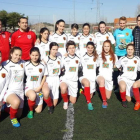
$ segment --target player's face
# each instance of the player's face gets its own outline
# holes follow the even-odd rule
[[[75,36],[77,35],[78,31],[76,28],[74,28],[70,31],[72,31],[72,35]]]
[[[83,29],[83,33],[84,35],[88,35],[90,31],[90,30],[89,26],[84,26]]]
[[[108,42],[104,43],[103,49],[105,53],[109,53],[111,45],[110,47],[110,43],[106,43]]]
[[[20,22],[18,24],[21,30],[26,31],[28,27],[28,23],[27,19],[20,19]]]
[[[38,52],[36,51],[35,51],[31,53],[30,56],[32,62],[36,63],[38,60],[40,56]]]
[[[11,60],[16,63],[20,61],[21,60],[22,52],[19,50],[15,50],[11,55]]]
[[[64,22],[60,22],[57,26],[59,33],[63,33],[65,27],[65,23]]]
[[[0,65],[2,61],[2,56],[0,52]]]
[[[53,46],[50,51],[50,55],[54,56],[55,57],[56,57],[58,50],[58,46]]]
[[[0,32],[2,29],[2,22],[0,20]]]
[[[140,16],[137,21],[137,24],[140,28]]]
[[[126,26],[126,21],[124,20],[120,20],[119,23],[121,29],[124,29]]]
[[[47,40],[49,35],[49,32],[47,30],[45,31],[42,33],[41,32],[42,39]]]
[[[85,48],[87,48],[87,52],[89,55],[93,54],[94,48],[92,45],[89,45]]]
[[[106,29],[106,28],[105,24],[100,24],[99,28],[101,33],[105,33]]]
[[[133,56],[134,52],[134,50],[133,46],[129,46],[127,49],[127,55],[129,56]]]
[[[70,55],[74,55],[75,53],[75,46],[73,45],[69,45],[68,50],[68,51]]]

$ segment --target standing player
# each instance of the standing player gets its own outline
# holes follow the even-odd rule
[[[121,70],[120,75],[118,78],[118,82],[120,90],[120,94],[122,101],[122,105],[123,107],[127,107],[127,101],[131,102],[131,96],[133,95],[132,90],[132,86],[135,81],[135,80],[137,76],[137,72],[139,64],[139,57],[135,56],[134,55],[134,45],[132,44],[128,44],[126,48],[127,52],[127,55],[123,57],[122,56],[116,64],[116,67],[120,69]],[[140,82],[136,82],[134,85],[134,86],[133,90],[134,91],[134,95],[137,101],[137,99],[136,94],[135,94],[137,90],[138,89],[134,89],[135,88],[136,88],[137,83],[138,83]],[[135,106],[137,109],[137,104]]]
[[[39,113],[42,111],[43,101],[42,88],[43,85],[45,81],[46,77],[44,76],[45,68],[44,63],[43,65],[40,61],[40,53],[38,48],[37,47],[33,47],[30,51],[30,61],[26,62],[25,65],[25,73],[27,77],[25,87],[25,95],[28,99],[28,103],[29,109],[30,110],[27,116],[30,119],[34,118],[33,117],[33,110],[35,109],[36,112]]]
[[[115,53],[118,57],[119,59],[121,56],[125,56],[126,54],[126,47],[129,43],[133,42],[132,30],[127,28],[126,29],[126,24],[127,22],[126,17],[120,17],[119,22],[120,28],[115,30],[114,35],[114,37],[116,41]]]
[[[42,89],[44,97],[44,101],[46,102],[49,107],[49,113],[52,114],[53,112],[53,105],[56,106],[58,102],[59,96],[59,84],[60,82],[59,77],[61,70],[61,60],[58,56],[57,58],[58,47],[59,48],[57,43],[53,42],[51,42],[50,47],[50,55],[46,57],[43,59],[46,64],[47,70],[47,72],[45,72],[46,78],[46,83],[43,87]],[[53,99],[53,103],[52,105],[52,101]],[[50,94],[50,98],[49,96]]]
[[[112,33],[106,31],[106,23],[103,21],[101,21],[98,26],[98,32],[95,33],[96,41],[97,41],[97,45],[96,50],[98,54],[101,54],[102,50],[103,42],[107,40],[110,40],[111,42],[111,44],[115,44],[115,40],[113,35],[112,34]]]
[[[87,50],[86,51],[86,46],[89,41],[94,43],[95,45],[96,43],[96,38],[92,35],[90,33],[90,25],[87,23],[83,24],[83,28],[82,26],[83,30],[83,33],[80,38],[80,46],[79,44],[80,50],[80,54],[81,56],[85,54]]]
[[[17,117],[19,118],[21,116],[24,104],[24,93],[23,89],[24,71],[24,62],[25,61],[21,60],[22,52],[21,48],[17,47],[13,47],[10,51],[10,59],[5,62],[3,62],[3,66],[10,72],[9,83],[8,88],[4,97],[4,102],[5,102],[10,105],[10,116],[11,122],[14,127],[19,127],[20,125],[20,124],[17,119]]]
[[[111,42],[108,40],[106,40],[103,44],[102,51],[101,55],[99,59],[99,74],[96,79],[97,79],[97,82],[99,86],[99,88],[103,102],[102,106],[103,108],[107,108],[107,99],[110,99],[113,87],[112,74],[114,66],[117,61],[118,60],[116,55],[114,53],[112,49]]]
[[[0,19],[0,50],[2,53],[2,62],[6,61],[7,59],[8,61],[10,49],[10,45],[9,41],[11,33],[10,33],[6,31],[2,31],[2,22]]]
[[[68,41],[66,46],[68,54],[68,56],[64,58],[63,57],[62,64],[62,68],[63,76],[60,77],[60,83],[61,95],[63,99],[64,103],[63,108],[66,110],[68,107],[68,94],[70,97],[69,99],[72,104],[74,104],[76,102],[78,87],[78,76],[82,75],[81,63],[79,58],[75,53],[76,48],[76,44],[72,41]]]
[[[77,23],[76,25],[75,23],[71,25],[71,34],[68,35],[68,41],[70,41],[70,40],[75,42],[76,46],[76,54],[79,56],[80,55],[79,52],[80,54],[79,50],[80,36],[80,34],[78,32],[79,27]]]
[[[134,54],[139,57],[140,57],[140,14],[139,14],[136,19],[137,21],[137,25],[134,29],[133,31],[134,41],[135,49],[135,53]]]
[[[12,34],[11,41],[11,47],[17,46],[21,46],[19,47],[21,48],[23,53],[22,55],[22,59],[24,60],[28,60],[30,59],[29,52],[30,54],[30,50],[33,46],[34,47],[36,39],[36,36],[34,32],[29,30],[28,25],[28,19],[25,17],[21,17],[19,20],[18,24],[19,26],[19,30],[18,30]]]
[[[65,55],[66,54],[66,50],[67,36],[64,32],[65,25],[65,21],[61,19],[57,21],[55,25],[55,33],[52,35],[50,35],[49,41],[58,43],[59,47],[57,56],[61,56],[61,57]]]
[[[38,47],[41,55],[41,60],[46,56],[50,55],[49,54],[49,48],[50,42],[48,40],[50,32],[49,31],[47,28],[41,28],[39,38],[39,42],[41,42],[37,44],[34,46]]]
[[[97,55],[95,46],[93,42],[88,42],[86,47],[87,51],[87,53],[81,57],[81,61],[83,69],[83,76],[79,78],[80,83],[81,83],[84,88],[84,95],[85,95],[88,107],[88,110],[93,110],[93,107],[91,101],[92,96],[93,98],[93,94],[96,90],[95,84],[96,76],[96,69],[98,66],[98,60],[97,62],[98,55]]]

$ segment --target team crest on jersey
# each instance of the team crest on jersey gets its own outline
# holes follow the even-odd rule
[[[109,40],[109,38],[110,37],[106,36],[106,40]]]
[[[134,71],[135,69],[135,67],[127,67],[127,71]]]
[[[40,76],[31,76],[31,79],[29,80],[34,81],[38,81],[39,77]]]
[[[63,37],[64,40],[67,40],[65,39],[67,38]]]
[[[59,47],[60,48],[64,48],[64,43],[58,43]]]
[[[59,72],[59,68],[55,68],[57,69],[53,69],[53,74],[58,74]]]
[[[94,65],[87,65],[87,69],[94,69]]]
[[[14,82],[21,82],[23,78],[22,76],[15,76],[14,80],[16,81]]]
[[[79,61],[77,60],[75,60],[75,61],[77,65]]]
[[[76,67],[70,67],[69,70],[71,72],[76,72]]]
[[[112,58],[110,56],[110,61],[112,61]]]
[[[39,68],[39,72],[41,73],[42,72],[42,68]]]
[[[46,56],[50,55],[49,54],[49,51],[46,51]]]
[[[90,41],[92,41],[92,38],[89,38]]]
[[[23,68],[23,64],[19,65]]]
[[[134,63],[137,64],[137,60],[134,60]]]
[[[109,64],[107,63],[103,63],[103,68],[109,68]]]
[[[130,35],[128,34],[130,33],[126,33],[126,36]]]
[[[27,38],[30,39],[31,39],[31,35],[27,35]]]
[[[58,61],[57,62],[60,66],[60,61]]]
[[[2,78],[5,78],[6,76],[6,74],[5,73],[1,73]]]
[[[3,36],[1,37],[6,38],[6,35],[4,34],[1,35]]]

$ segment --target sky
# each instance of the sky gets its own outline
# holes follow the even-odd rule
[[[75,23],[73,22],[79,23],[83,23],[87,22],[91,23],[95,23],[99,21],[99,16],[97,17],[97,1],[99,1],[99,5],[100,9],[98,13],[100,16],[100,20],[105,20],[108,22],[113,22],[115,18],[118,18],[122,16],[131,17],[135,17],[136,15],[136,10],[138,5],[140,5],[140,0],[0,0],[0,10],[5,10],[8,12],[19,12],[17,13],[25,14],[25,16],[29,16],[29,23],[33,23],[32,24],[40,22],[44,22],[53,23],[57,20],[62,19],[66,21],[66,23]],[[75,21],[74,18],[74,16],[75,17]],[[74,15],[75,12],[75,16]]]

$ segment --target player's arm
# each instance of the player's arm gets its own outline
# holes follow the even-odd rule
[[[14,32],[11,36],[11,48],[14,47],[15,43],[15,36]]]

